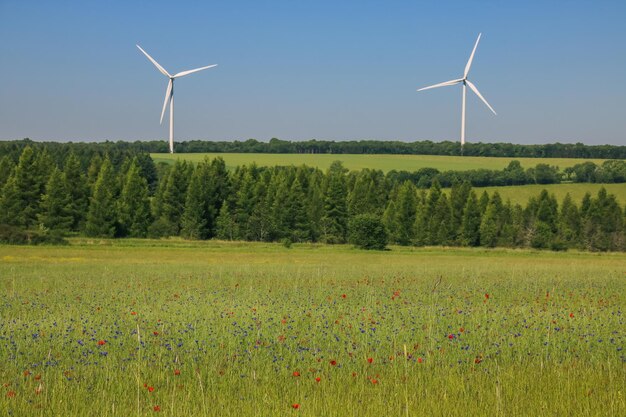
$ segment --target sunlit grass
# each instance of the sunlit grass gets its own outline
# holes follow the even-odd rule
[[[456,415],[624,415],[626,379],[623,312],[626,299],[625,254],[556,253],[515,250],[485,250],[393,247],[391,251],[370,253],[345,246],[295,245],[289,250],[277,244],[135,240],[108,241],[77,239],[68,247],[0,247],[0,415],[110,415],[233,416],[322,415],[327,416]]]
[[[493,169],[500,170],[506,167],[513,160],[518,160],[524,168],[530,168],[542,163],[557,166],[561,169],[585,162],[589,160],[599,165],[605,160],[597,159],[553,158],[521,158],[499,157],[473,157],[426,155],[405,155],[383,154],[370,155],[364,154],[295,154],[243,153],[182,153],[170,154],[152,153],[151,156],[155,162],[166,162],[170,163],[178,159],[191,161],[195,163],[202,161],[206,156],[212,159],[219,156],[223,158],[228,168],[232,169],[237,166],[255,163],[260,166],[293,165],[306,165],[326,170],[333,161],[342,161],[345,167],[351,170],[358,170],[366,168],[381,170],[385,172],[393,170],[414,172],[421,168],[435,168],[442,171],[449,170]]]

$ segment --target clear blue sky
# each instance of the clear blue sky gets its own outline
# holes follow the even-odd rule
[[[468,94],[467,141],[533,143],[581,141],[588,144],[626,144],[626,1],[365,1],[238,0],[201,2],[148,1],[58,1],[0,0],[0,138],[69,141],[166,139],[169,125],[158,123],[167,81],[135,47],[137,42],[171,73],[215,63],[219,67],[180,79],[176,85],[176,140],[310,139],[459,140],[461,88],[451,87],[417,93],[416,88],[460,77],[478,32],[484,33],[469,77],[499,114],[495,117],[474,95]]]

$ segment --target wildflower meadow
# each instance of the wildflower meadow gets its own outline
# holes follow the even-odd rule
[[[75,239],[68,247],[0,247],[0,416],[388,416],[626,416],[626,366],[624,312],[626,305],[626,256],[622,253],[544,252],[516,250],[400,248],[374,253],[345,246],[257,244],[252,243]]]

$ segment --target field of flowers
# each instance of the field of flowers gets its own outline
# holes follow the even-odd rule
[[[295,245],[289,249],[276,244],[167,241],[100,241],[76,240],[68,247],[0,247],[0,416],[296,416],[593,416],[626,416],[626,367],[624,311],[626,304],[626,254],[559,253],[503,250],[393,248],[386,252],[370,253],[345,246]]]

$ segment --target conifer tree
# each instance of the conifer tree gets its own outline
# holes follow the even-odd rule
[[[169,234],[178,235],[180,231],[180,224],[184,209],[188,184],[193,170],[193,166],[185,161],[178,160],[171,169],[168,176],[165,187],[161,195],[157,196],[161,199],[160,204],[160,216],[156,221],[160,223],[161,229]]]
[[[564,242],[566,246],[571,248],[579,245],[580,236],[582,228],[580,215],[577,207],[573,201],[569,193],[567,193],[562,203],[558,224],[559,238]]]
[[[40,161],[34,151],[30,146],[26,146],[21,154],[13,175],[5,184],[2,201],[0,209],[5,222],[12,225],[28,228],[34,226],[37,222],[37,216],[40,210],[40,200],[42,193],[42,187],[41,182],[43,177],[40,172]],[[45,182],[43,190],[45,192]]]
[[[449,245],[454,243],[454,232],[451,228],[452,222],[451,206],[446,194],[442,194],[438,200],[432,220],[431,240],[430,244],[437,245]]]
[[[87,179],[82,170],[80,162],[76,155],[72,151],[65,160],[64,169],[64,174],[67,190],[70,196],[70,211],[72,218],[72,223],[70,229],[74,231],[79,231],[83,227],[89,204],[89,197],[90,191]]]
[[[229,204],[226,200],[222,205],[218,216],[216,222],[216,238],[224,240],[234,240],[236,237],[237,228],[234,216],[229,208]]]
[[[393,227],[396,234],[394,237],[396,242],[401,245],[410,245],[415,238],[414,227],[416,216],[416,189],[412,182],[406,180],[399,189],[395,209],[395,224]]]
[[[310,220],[311,235],[312,241],[317,241],[320,239],[321,231],[320,225],[324,210],[322,186],[323,180],[323,173],[319,170],[315,170],[311,175],[309,182],[309,186],[307,194],[308,207],[307,208],[308,216]]]
[[[21,194],[17,186],[16,177],[13,173],[9,178],[1,191],[0,200],[0,224],[6,224],[14,226],[20,226],[20,217],[22,214],[22,203]]]
[[[448,227],[449,233],[450,233],[449,244],[458,244],[461,240],[461,226],[463,221],[464,211],[472,186],[467,180],[462,183],[457,183],[453,184],[450,195],[450,202],[451,216],[450,223]]]
[[[8,155],[4,155],[0,160],[0,190],[2,189],[10,177],[14,173],[15,165],[12,159]]]
[[[114,174],[112,165],[109,159],[106,157],[101,166],[99,174],[94,186],[94,190],[90,202],[85,228],[85,232],[88,236],[99,237],[114,237],[116,232],[117,214],[115,196],[116,179]]]
[[[321,220],[322,228],[322,240],[327,243],[344,243],[346,240],[348,212],[346,202],[346,188],[345,169],[340,161],[334,161],[327,172],[324,196],[324,213]]]
[[[181,224],[181,235],[189,239],[206,239],[210,237],[209,221],[213,222],[216,216],[215,207],[212,200],[215,188],[212,182],[211,169],[210,163],[206,160],[198,164],[192,175],[187,191],[185,204]]]
[[[151,222],[150,204],[148,194],[149,193],[147,180],[141,175],[141,171],[136,158],[134,158],[126,173],[118,205],[119,217],[119,223],[123,234],[132,237],[145,237]]]
[[[45,228],[56,231],[65,232],[70,230],[73,220],[71,209],[71,197],[64,176],[60,170],[55,167],[50,176],[46,188],[46,193],[42,196],[41,207],[41,211],[39,215],[39,221]]]
[[[481,211],[478,200],[474,191],[472,190],[469,195],[463,212],[463,216],[461,228],[461,241],[463,245],[474,246],[478,246],[480,242]]]
[[[502,203],[498,192],[494,192],[490,201],[486,209],[485,213],[482,217],[480,229],[480,241],[481,245],[489,247],[494,247],[497,245],[501,229],[501,219]]]
[[[301,185],[299,179],[296,177],[291,186],[289,192],[289,200],[287,204],[287,213],[289,221],[290,235],[290,240],[297,242],[304,242],[310,240],[310,226],[305,203],[305,195]]]
[[[430,188],[424,209],[422,213],[423,218],[422,223],[423,226],[421,243],[425,245],[432,245],[437,244],[438,232],[441,220],[437,216],[437,207],[442,194],[439,182],[435,178]]]

